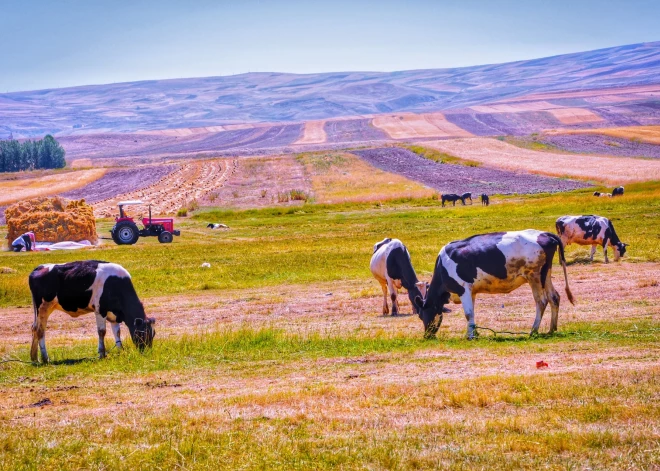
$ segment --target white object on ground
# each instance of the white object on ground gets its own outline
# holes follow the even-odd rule
[[[36,245],[36,250],[39,251],[62,250],[72,250],[84,248],[88,248],[93,246],[90,241],[83,240],[78,242],[68,241],[54,243],[38,242]]]
[[[201,267],[204,268],[209,268],[211,267],[210,263],[206,262],[202,263]]]

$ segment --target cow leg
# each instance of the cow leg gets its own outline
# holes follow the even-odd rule
[[[547,274],[545,290],[546,297],[550,304],[551,308],[551,321],[550,328],[548,333],[551,334],[557,331],[558,323],[558,313],[560,301],[560,296],[554,287],[552,283],[551,276],[551,270]]]
[[[105,345],[104,341],[106,333],[106,320],[100,313],[96,313],[96,319],[98,335],[98,350],[99,358],[101,359],[105,358],[106,354]]]
[[[470,340],[474,339],[477,336],[474,312],[474,305],[475,297],[470,290],[466,290],[462,296],[460,297],[466,319],[468,324],[467,331],[467,339]]]
[[[530,280],[530,284],[536,305],[536,316],[530,335],[534,335],[538,334],[538,330],[540,326],[544,312],[547,306],[548,302],[544,289],[539,280]],[[546,279],[546,283],[550,280]]]
[[[115,341],[115,346],[120,349],[124,348],[123,347],[120,336],[120,324],[115,322],[110,322]]]
[[[605,242],[603,245],[603,249],[605,262],[606,264],[609,263],[608,256],[607,252],[608,242]],[[595,250],[595,245],[594,248]]]
[[[49,363],[49,357],[46,349],[45,338],[45,334],[47,326],[47,321],[49,316],[53,311],[55,306],[54,302],[48,302],[42,301],[42,303],[38,309],[35,309],[35,318],[32,327],[32,342],[30,354],[31,354],[31,361],[37,362],[38,356],[37,346],[41,353],[41,358],[43,363]]]
[[[389,289],[391,301],[392,303],[392,315],[395,316],[399,314],[399,311],[397,299],[397,289],[392,279],[388,277],[387,280],[387,285]]]
[[[385,315],[389,314],[389,309],[387,301],[388,295],[388,288],[387,281],[383,279],[378,280],[381,285],[383,296],[383,310],[382,308],[383,315]]]
[[[597,246],[593,245],[591,247],[590,257],[590,261],[593,262],[595,253],[596,251],[596,247]]]

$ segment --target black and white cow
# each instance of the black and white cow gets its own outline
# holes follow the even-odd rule
[[[608,245],[612,246],[615,262],[625,254],[628,244],[622,243],[618,237],[611,221],[607,218],[599,216],[589,215],[582,216],[565,216],[561,217],[556,220],[556,229],[565,247],[573,242],[579,245],[591,245],[590,261],[593,261],[594,255],[596,250],[596,246],[602,246],[604,254],[605,263],[609,263],[607,252]]]
[[[619,187],[614,188],[612,192],[612,197],[619,196],[623,196],[624,192],[624,188],[623,186],[619,186]]]
[[[460,200],[462,201],[460,196],[456,194],[442,194],[441,197],[441,203],[443,207],[445,206],[445,202],[452,202],[454,207],[455,206],[456,202]]]
[[[530,229],[530,230],[484,234],[449,243],[440,250],[432,279],[425,298],[414,298],[424,327],[426,337],[434,337],[442,323],[444,306],[451,297],[460,297],[468,324],[467,337],[472,340],[476,334],[474,307],[476,295],[480,293],[508,293],[526,283],[530,284],[536,304],[536,315],[531,334],[537,333],[545,310],[549,301],[552,311],[550,333],[556,331],[560,298],[552,283],[551,276],[554,253],[559,249],[559,259],[564,272],[566,293],[570,302],[575,303],[568,284],[563,246],[559,237],[554,234]]]
[[[482,206],[489,206],[489,196],[485,193],[481,195],[481,200]]]
[[[463,193],[460,198],[461,198],[463,205],[467,204],[465,203],[466,199],[469,199],[471,204],[473,204],[471,192],[465,192],[467,193]]]
[[[153,326],[155,319],[146,317],[144,308],[135,291],[129,274],[121,265],[100,261],[88,260],[61,264],[44,264],[35,268],[29,276],[29,284],[32,295],[34,311],[33,335],[31,349],[31,360],[37,362],[37,345],[39,345],[42,361],[46,364],[49,360],[45,343],[45,334],[48,318],[55,309],[60,310],[74,317],[93,312],[95,313],[99,340],[98,352],[101,359],[106,355],[104,340],[106,332],[106,320],[110,321],[117,347],[122,347],[119,324],[123,322],[127,325],[133,341],[140,350],[151,346],[155,333]]]
[[[374,245],[374,249],[370,264],[370,268],[373,275],[381,285],[384,297],[383,306],[383,314],[389,314],[387,299],[388,289],[392,303],[392,315],[398,315],[399,311],[397,300],[397,290],[403,286],[408,292],[414,312],[417,312],[414,302],[415,297],[426,295],[426,283],[419,281],[413,268],[408,250],[400,240],[387,238]]]
[[[207,228],[214,229],[228,229],[228,226],[224,224],[218,223],[209,223],[207,226]]]

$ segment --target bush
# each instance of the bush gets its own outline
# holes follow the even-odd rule
[[[177,211],[176,215],[179,217],[187,217],[188,215],[188,209],[186,208],[181,208]]]
[[[267,194],[267,190],[262,189],[260,193],[261,197],[261,198],[265,198]]]
[[[187,205],[187,207],[188,211],[192,212],[197,210],[198,208],[199,210],[199,204],[197,200],[196,199],[192,199]]]
[[[214,203],[217,199],[219,196],[218,192],[213,192],[209,194],[209,201],[212,203]]]

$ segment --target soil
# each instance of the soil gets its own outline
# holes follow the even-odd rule
[[[472,192],[475,198],[482,193],[491,194],[515,194],[566,191],[590,186],[582,182],[531,175],[526,173],[517,173],[489,168],[447,164],[440,164],[422,157],[406,149],[392,147],[375,149],[359,150],[353,152],[372,165],[383,170],[402,175],[409,179],[417,181],[444,193],[457,193]]]
[[[641,142],[634,140],[603,135],[591,134],[567,134],[563,135],[544,135],[541,140],[562,150],[572,152],[587,154],[595,154],[608,155],[622,157],[642,157],[660,159],[660,145]]]
[[[326,122],[325,129],[327,136],[327,142],[335,143],[344,142],[359,142],[379,140],[386,140],[390,138],[382,131],[378,129],[371,124],[371,119],[353,119],[349,120],[334,120]]]

